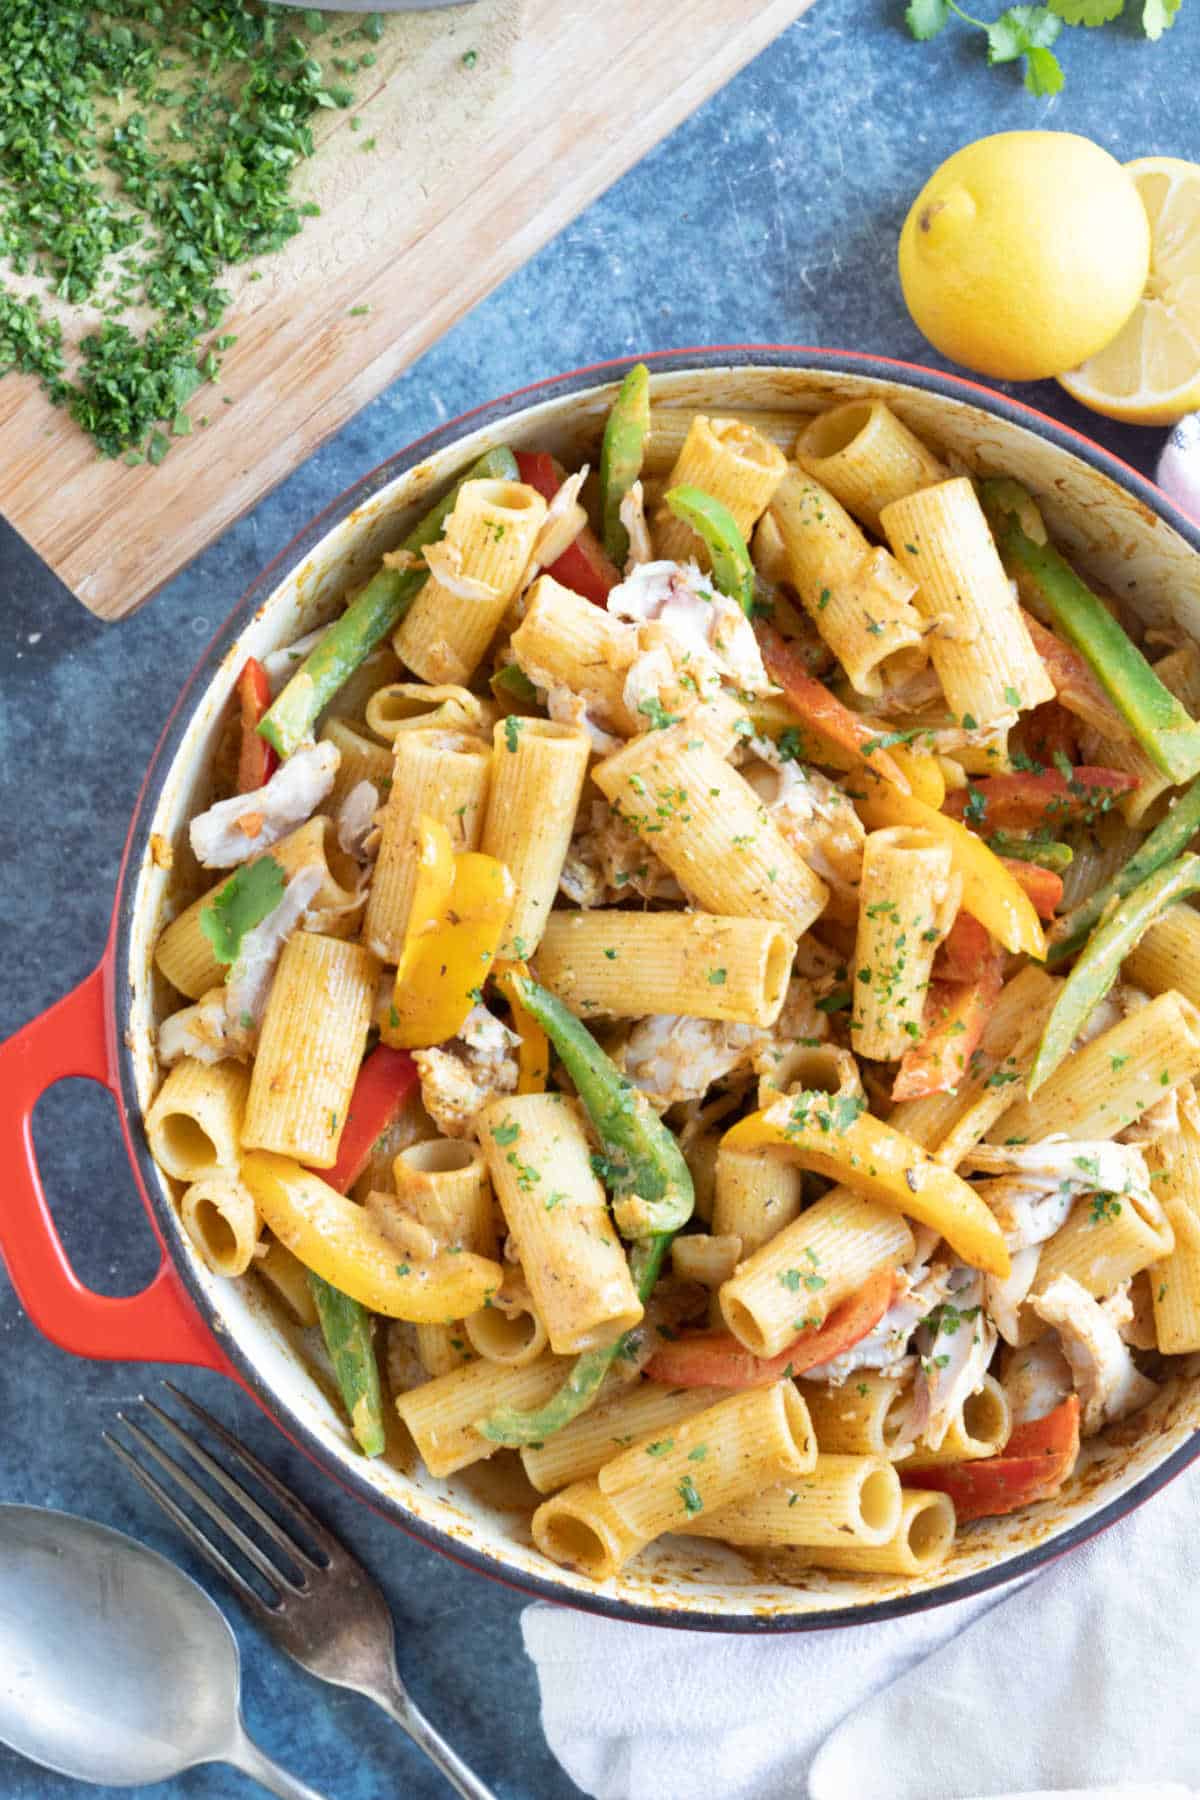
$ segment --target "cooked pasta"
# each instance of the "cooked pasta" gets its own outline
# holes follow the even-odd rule
[[[973,719],[983,727],[1054,698],[1055,689],[1029,635],[970,480],[957,477],[888,503],[881,511],[881,524],[899,564],[917,585],[915,604],[932,627],[928,648],[950,709],[959,720]]]
[[[948,479],[948,471],[935,455],[899,419],[883,400],[850,402],[817,415],[797,436],[794,453],[798,465],[827,488],[848,511],[877,535],[883,535],[879,516],[884,506]]]
[[[559,480],[547,451],[495,448],[368,583],[311,645],[272,648],[269,675],[286,674],[265,718],[214,719],[206,810],[188,822],[188,841],[223,878],[179,892],[154,949],[162,1079],[145,1112],[146,1135],[192,1252],[215,1276],[262,1285],[290,1342],[335,1383],[359,1446],[445,1481],[503,1449],[519,1451],[535,1551],[596,1581],[611,1580],[658,1537],[679,1532],[770,1555],[771,1579],[809,1581],[811,1569],[919,1586],[955,1569],[957,1521],[1017,1510],[1073,1481],[1077,1443],[1145,1407],[1180,1356],[1200,1352],[1200,916],[1189,899],[1200,728],[1175,708],[1200,706],[1200,653],[1189,643],[1146,665],[1111,601],[1076,584],[1069,632],[1041,572],[1059,556],[1013,481],[965,478],[874,396],[824,410],[721,416],[651,403],[636,368],[615,398],[608,444]],[[412,1441],[384,1428],[383,1392]]]

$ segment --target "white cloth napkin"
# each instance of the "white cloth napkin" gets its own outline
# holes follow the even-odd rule
[[[1200,1800],[1200,1471],[1187,1473],[1125,1520],[1021,1585],[899,1620],[826,1632],[768,1637],[680,1632],[630,1625],[540,1603],[525,1610],[522,1631],[541,1684],[543,1725],[551,1748],[575,1783],[596,1800],[964,1800],[1054,1795],[1054,1800]]]

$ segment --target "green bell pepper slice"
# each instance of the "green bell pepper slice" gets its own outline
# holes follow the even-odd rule
[[[714,584],[720,592],[735,600],[747,617],[753,616],[755,592],[755,572],[745,540],[733,516],[722,502],[696,488],[684,485],[670,489],[665,496],[666,504],[675,515],[686,522],[704,541],[710,556]]]

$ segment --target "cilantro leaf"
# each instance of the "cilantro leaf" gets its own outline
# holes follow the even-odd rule
[[[1037,96],[1058,94],[1064,84],[1064,74],[1058,59],[1050,49],[1035,47],[1026,54],[1024,86],[1031,95]]]
[[[939,33],[948,22],[951,10],[947,0],[912,0],[905,12],[906,23],[912,37],[920,41],[926,41]]]
[[[267,917],[282,899],[286,883],[284,870],[275,858],[269,855],[239,868],[212,899],[200,910],[200,926],[219,962],[229,964],[235,963],[244,935]]]
[[[1144,0],[1142,15],[1142,28],[1147,38],[1157,41],[1165,31],[1173,25],[1181,0]]]
[[[1068,24],[1091,28],[1100,26],[1113,20],[1123,12],[1126,0],[1048,0],[1052,10]]]
[[[1062,20],[1045,5],[1017,5],[1011,7],[987,28],[988,62],[994,64],[1012,61],[1039,48],[1047,48],[1055,42],[1062,30]]]

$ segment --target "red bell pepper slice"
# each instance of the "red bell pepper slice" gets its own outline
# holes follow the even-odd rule
[[[954,818],[984,825],[989,830],[1028,830],[1039,826],[1091,818],[1110,807],[1116,798],[1139,787],[1139,777],[1126,771],[1078,764],[1068,776],[1057,769],[985,777],[947,795],[944,810]]]
[[[622,580],[621,573],[607,556],[596,534],[585,524],[574,541],[545,572],[554,579],[596,604],[604,607],[609,591]],[[548,501],[553,499],[564,479],[563,470],[548,453],[517,451],[516,458],[521,481],[532,487]]]
[[[879,724],[854,713],[807,670],[802,653],[766,621],[757,620],[754,627],[768,676],[779,686],[801,722],[852,756],[855,762],[892,783],[903,795],[911,794],[910,784],[886,749],[878,748],[883,733]]]
[[[1080,1405],[1078,1395],[1072,1394],[1048,1415],[1015,1428],[1001,1456],[906,1472],[901,1464],[898,1471],[905,1486],[942,1491],[954,1501],[958,1522],[1010,1513],[1031,1502],[1057,1494],[1075,1465],[1080,1445]]]
[[[1054,918],[1063,898],[1063,878],[1054,871],[1021,859],[1001,857],[1002,863],[1018,882],[1033,904],[1039,916],[1044,919]]]
[[[347,1193],[366,1167],[376,1141],[398,1118],[418,1082],[418,1071],[411,1054],[379,1044],[365,1059],[360,1068],[339,1142],[337,1161],[331,1169],[318,1171],[321,1179],[340,1193]]]
[[[681,1334],[677,1339],[664,1343],[649,1361],[645,1372],[653,1379],[675,1387],[717,1386],[736,1390],[768,1385],[786,1374],[798,1375],[847,1351],[876,1327],[890,1307],[894,1283],[891,1269],[881,1270],[834,1308],[818,1330],[803,1334],[776,1356],[764,1359],[748,1350],[729,1332],[703,1331]]]
[[[984,926],[969,913],[959,910],[949,932],[937,951],[932,972],[934,980],[954,984],[966,984],[976,981],[986,974],[996,959],[999,947]]]
[[[1080,719],[1057,699],[1039,705],[1022,718],[1020,735],[1023,748],[1034,758],[1047,766],[1053,765],[1060,754],[1073,764],[1080,759]]]
[[[242,793],[252,792],[265,785],[278,765],[278,754],[256,731],[271,704],[270,684],[264,666],[256,658],[248,658],[237,679],[236,690],[240,706],[241,736],[237,775],[237,792]]]
[[[1022,609],[1022,618],[1053,685],[1058,699],[1066,709],[1099,728],[1106,719],[1111,721],[1111,734],[1119,741],[1129,741],[1130,733],[1125,721],[1082,653],[1052,632],[1026,610]]]
[[[923,1037],[902,1057],[892,1089],[892,1101],[911,1100],[954,1090],[962,1080],[1002,986],[1003,953],[997,948],[990,961],[973,980],[962,982],[931,982],[926,1000]]]

